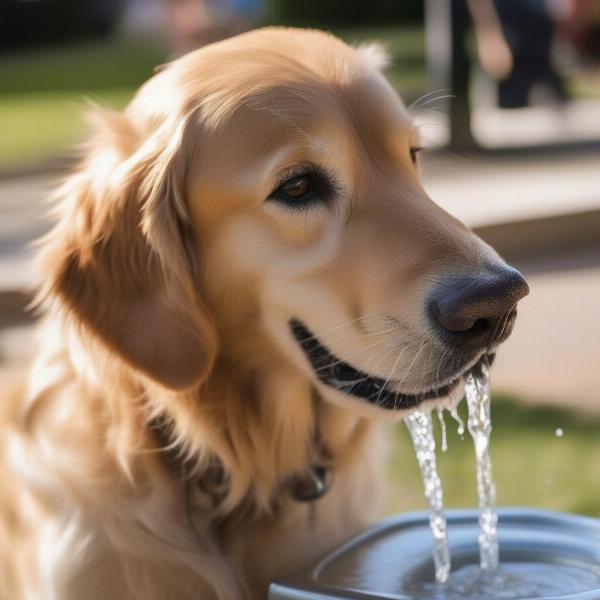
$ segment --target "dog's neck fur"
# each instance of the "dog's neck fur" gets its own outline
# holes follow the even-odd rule
[[[307,381],[283,361],[268,361],[232,381],[227,363],[218,361],[202,389],[179,395],[141,380],[92,337],[59,312],[50,312],[43,337],[51,344],[42,349],[31,375],[29,396],[21,411],[22,448],[29,464],[24,477],[47,513],[84,527],[80,535],[107,537],[122,565],[131,551],[136,557],[142,547],[149,564],[188,573],[183,581],[197,591],[202,585],[222,589],[225,581],[232,588],[222,598],[264,597],[269,580],[305,566],[369,524],[378,512],[383,458],[377,450],[380,438],[373,424],[315,398]],[[183,457],[188,457],[192,475],[201,473],[216,455],[228,474],[226,491],[217,507],[194,487],[193,495],[185,481],[177,480],[165,461],[164,452],[149,425],[158,415],[167,415],[173,422],[173,438]],[[313,442],[316,420],[332,458],[334,477],[332,490],[315,504],[314,528],[307,507],[282,493],[281,484],[292,474],[304,471],[321,458]],[[70,571],[67,552],[64,570],[77,586],[79,570]]]
[[[243,373],[237,372],[234,386],[227,362],[217,362],[210,377],[200,388],[184,393],[175,393],[138,378],[125,366],[109,358],[96,341],[60,315],[54,315],[45,326],[64,328],[64,335],[54,337],[67,340],[64,346],[49,349],[39,358],[36,370],[53,371],[54,377],[41,379],[52,382],[43,389],[33,387],[26,414],[31,415],[43,409],[73,410],[79,420],[101,417],[105,424],[102,454],[109,452],[126,479],[134,478],[140,463],[146,465],[149,456],[168,468],[162,439],[151,426],[158,418],[169,424],[169,455],[177,454],[186,464],[186,472],[190,478],[197,478],[218,461],[224,470],[227,486],[218,510],[222,517],[250,499],[258,514],[269,514],[273,509],[274,501],[282,492],[282,483],[327,458],[329,467],[335,470],[350,459],[345,451],[372,428],[370,424],[322,401],[308,382],[285,361],[270,355],[263,365]],[[74,400],[70,404],[61,398],[66,387],[71,394],[81,387],[94,392],[80,395],[94,405],[84,406]],[[317,427],[323,442],[316,442]],[[144,431],[144,435],[132,436],[134,431]]]

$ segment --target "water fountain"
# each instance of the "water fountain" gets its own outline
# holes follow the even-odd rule
[[[469,415],[467,427],[474,444],[477,466],[478,511],[444,511],[441,482],[437,472],[431,413],[416,411],[405,420],[414,444],[430,510],[429,514],[419,513],[403,515],[385,521],[331,553],[312,568],[271,585],[269,600],[381,599],[396,600],[479,600],[490,598],[498,600],[527,599],[600,600],[600,520],[534,509],[496,509],[489,445],[491,430],[490,395],[488,365],[484,361],[465,379],[465,393]],[[461,438],[466,428],[454,408],[450,415],[457,421]],[[447,447],[444,425],[442,431],[442,451]]]

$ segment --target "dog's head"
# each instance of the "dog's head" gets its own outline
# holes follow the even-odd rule
[[[148,81],[122,115],[106,115],[84,165],[63,189],[62,220],[45,245],[45,268],[50,274],[47,292],[60,299],[79,320],[136,371],[170,389],[186,389],[199,385],[211,370],[217,356],[232,369],[247,370],[268,360],[300,372],[329,400],[362,411],[411,408],[426,400],[448,397],[462,375],[510,335],[518,301],[528,290],[520,274],[506,265],[492,249],[430,199],[419,183],[418,160],[419,140],[406,110],[380,71],[381,56],[374,48],[353,49],[330,35],[315,31],[272,29],[252,32],[188,54]]]

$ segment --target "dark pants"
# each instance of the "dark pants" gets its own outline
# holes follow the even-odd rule
[[[543,83],[553,94],[557,100],[564,101],[567,97],[563,82],[551,63],[551,55],[555,24],[547,13],[545,0],[495,0],[494,4],[500,20],[503,31],[513,57],[513,69],[509,77],[499,83],[499,105],[503,108],[515,108],[527,106],[530,92],[535,83]]]

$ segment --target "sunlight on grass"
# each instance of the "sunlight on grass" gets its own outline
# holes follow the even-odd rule
[[[155,66],[165,62],[167,54],[156,40],[140,38],[126,39],[115,38],[103,41],[81,42],[65,46],[24,52],[0,57],[0,71],[2,75],[2,94],[0,100],[0,165],[5,168],[24,163],[40,161],[64,152],[72,145],[81,140],[84,130],[81,111],[86,96],[98,99],[120,108],[139,85],[153,74]],[[366,41],[380,40],[390,53],[392,63],[387,75],[408,101],[422,94],[426,85],[422,29],[415,27],[343,28],[334,32],[349,42],[356,44]]]
[[[530,506],[596,516],[600,516],[600,419],[583,416],[566,409],[527,406],[497,394],[492,406],[493,430],[491,441],[491,452],[499,506]],[[449,451],[445,454],[438,452],[439,470],[443,483],[446,508],[473,508],[477,507],[474,449],[468,433],[463,441],[457,436],[455,422],[447,417]],[[390,473],[389,492],[386,502],[386,513],[390,514],[410,510],[424,510],[426,506],[417,465],[408,433],[403,425],[394,426]],[[459,411],[466,421],[466,408],[463,401]],[[557,427],[564,431],[562,438],[556,435]]]
[[[104,40],[92,41],[78,41],[67,45],[38,49],[22,50],[15,54],[5,54],[0,57],[0,71],[2,75],[2,94],[33,92],[58,91],[86,93],[101,90],[119,88],[136,88],[153,74],[155,67],[166,61],[166,51],[158,41],[153,38],[135,37],[115,37]]]
[[[7,54],[0,57],[0,70],[2,77],[0,100],[0,165],[5,168],[24,163],[42,161],[47,158],[64,153],[71,146],[81,140],[85,129],[82,112],[88,98],[119,108],[123,107],[138,86],[152,75],[156,66],[166,61],[166,51],[156,40],[149,38],[134,38],[122,39],[117,37],[109,40],[77,42],[69,45],[24,51],[13,55]]]
[[[39,161],[58,152],[63,151],[80,140],[85,130],[85,123],[83,117],[87,98],[117,108],[122,108],[134,91],[130,89],[113,89],[85,96],[75,92],[40,92],[33,94],[16,94],[0,97],[0,162],[4,167],[25,162]]]

